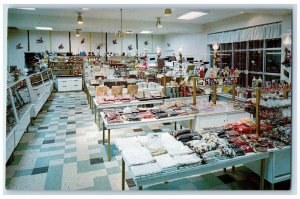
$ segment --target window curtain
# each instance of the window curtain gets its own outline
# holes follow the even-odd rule
[[[280,23],[274,23],[276,24],[271,24],[260,26],[229,31],[218,33],[209,34],[208,37],[208,44],[212,44],[216,41],[220,43],[227,43],[238,42],[254,40],[270,39],[279,38],[281,37],[281,28],[282,24]]]

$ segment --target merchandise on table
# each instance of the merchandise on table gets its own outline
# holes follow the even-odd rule
[[[157,163],[149,163],[147,164],[138,165],[134,166],[131,166],[130,169],[133,175],[137,177],[140,176],[153,174],[161,172],[161,168],[159,167]]]
[[[115,144],[117,148],[118,148],[120,152],[121,151],[128,149],[134,149],[142,147],[142,145],[138,141],[137,137],[129,137],[127,138],[116,138],[115,140]]]
[[[140,121],[141,119],[139,115],[140,114],[133,113],[131,114],[124,114],[123,117],[125,121]]]
[[[177,166],[179,166],[177,162],[169,155],[171,154],[164,154],[162,155],[156,156],[154,157],[156,161],[156,162],[162,170],[178,169],[177,168]]]
[[[116,111],[110,110],[112,111],[106,112],[103,113],[106,115],[106,116],[108,123],[122,123],[124,122],[122,118],[121,117],[120,113]]]
[[[121,154],[122,152],[123,157],[126,157],[127,164],[130,166],[137,165],[145,164],[148,163],[153,162],[155,161],[151,154],[150,154],[149,150],[148,150],[144,147],[136,147],[138,148],[126,149],[122,150]]]
[[[178,155],[173,156],[174,160],[180,165],[178,166],[186,166],[196,164],[201,164],[202,160],[197,154],[193,153],[192,154],[188,154]]]

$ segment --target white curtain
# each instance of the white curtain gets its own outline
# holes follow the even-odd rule
[[[210,34],[208,36],[208,44],[211,44],[215,42],[224,43],[240,42],[244,41],[255,40],[269,39],[280,38],[281,36],[281,28],[282,24],[280,23],[274,23],[276,24],[272,24],[247,28],[236,30]]]

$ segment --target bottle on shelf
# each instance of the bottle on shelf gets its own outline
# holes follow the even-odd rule
[[[260,75],[257,81],[257,87],[261,87],[262,85],[262,79]]]
[[[255,75],[252,80],[252,88],[255,88],[256,86],[256,80]]]

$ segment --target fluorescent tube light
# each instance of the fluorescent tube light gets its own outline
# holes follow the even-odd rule
[[[153,33],[153,31],[141,31],[140,34],[149,34]]]
[[[40,30],[53,30],[53,28],[51,27],[35,27],[35,29]]]
[[[18,8],[16,9],[29,10],[36,10],[36,8]]]
[[[190,20],[200,17],[209,13],[199,12],[193,12],[195,11],[184,14],[177,18],[177,19]]]

